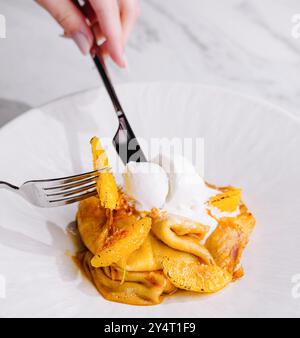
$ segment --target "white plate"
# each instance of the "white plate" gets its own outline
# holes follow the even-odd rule
[[[167,299],[159,306],[147,307],[138,307],[109,302],[103,299],[89,282],[84,280],[65,252],[73,249],[72,242],[66,234],[65,227],[75,218],[76,206],[48,210],[35,208],[16,195],[5,191],[0,192],[0,316],[43,316],[148,317],[172,317],[189,316],[193,317],[246,316],[300,316],[300,310],[300,262],[300,214],[299,210],[300,156],[300,122],[287,113],[270,105],[214,88],[197,85],[166,84],[122,85],[118,89],[122,102],[134,129],[141,136],[172,137],[205,137],[205,177],[207,181],[222,185],[231,183],[243,188],[246,202],[257,218],[257,225],[243,258],[246,275],[243,279],[230,285],[220,293],[208,296],[180,296]],[[1,157],[0,178],[16,184],[32,178],[56,177],[91,169],[89,138],[94,135],[113,137],[117,122],[106,94],[103,90],[98,89],[68,97],[29,112],[0,130],[0,151]]]

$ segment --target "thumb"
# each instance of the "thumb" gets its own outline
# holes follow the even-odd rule
[[[79,10],[71,1],[67,0],[61,0],[57,1],[49,0],[37,0],[38,3],[49,12],[60,25],[63,28],[65,36],[72,38],[79,48],[84,55],[88,54],[93,44],[93,36],[84,16]]]

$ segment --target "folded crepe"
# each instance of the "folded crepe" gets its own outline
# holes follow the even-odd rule
[[[78,229],[85,249],[78,253],[77,257],[82,270],[104,298],[108,300],[135,305],[152,305],[159,304],[165,295],[173,294],[179,289],[187,290],[201,293],[212,293],[220,290],[228,284],[243,275],[243,271],[240,265],[241,255],[248,242],[250,235],[255,224],[255,219],[241,200],[241,193],[239,189],[232,187],[216,188],[220,193],[209,201],[210,205],[228,213],[239,208],[239,214],[235,217],[224,217],[215,220],[219,223],[215,230],[208,236],[209,227],[187,219],[174,218],[163,212],[140,213],[132,207],[127,198],[117,186],[112,173],[108,171],[101,172],[97,183],[98,196],[84,200],[79,205],[77,216]],[[94,159],[94,168],[98,169],[108,166],[108,160],[100,142],[96,137],[91,140]]]

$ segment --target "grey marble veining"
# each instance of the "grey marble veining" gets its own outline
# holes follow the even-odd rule
[[[218,86],[269,101],[288,110],[300,118],[300,40],[292,35],[292,16],[300,11],[300,4],[298,0],[163,0],[141,0],[142,15],[127,48],[127,57],[129,61],[129,70],[121,71],[110,63],[111,72],[115,82],[179,81],[209,84]],[[7,22],[7,39],[0,39],[0,125],[29,106],[36,106],[67,94],[99,85],[100,81],[89,58],[81,56],[72,42],[59,37],[61,30],[51,18],[31,0],[0,0],[0,13],[5,15]],[[13,102],[15,102],[16,110],[12,112]]]

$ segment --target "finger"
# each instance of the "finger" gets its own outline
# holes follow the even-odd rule
[[[94,34],[94,36],[96,40],[97,45],[99,46],[103,44],[106,40],[105,37],[104,37],[100,27],[98,23],[98,22],[94,24],[91,28]]]
[[[132,31],[138,17],[139,17],[140,13],[140,9],[138,0],[121,0],[119,1],[120,11],[121,20],[123,35],[123,46],[125,47],[126,44]]]
[[[108,56],[109,56],[109,54],[106,47],[107,43],[106,42],[106,38],[104,37],[98,22],[97,20],[91,27],[95,40],[96,38],[96,43],[98,46],[99,47],[98,50],[99,55],[105,58]]]
[[[86,17],[88,18],[90,25],[95,25],[93,24],[97,23],[97,17],[95,12],[89,1],[86,1],[83,7],[83,10]]]
[[[121,67],[126,67],[126,62],[124,57],[124,53],[122,41],[122,31],[119,8],[117,0],[89,0],[97,16],[100,27],[104,37],[107,41],[105,42],[107,51],[113,60]]]
[[[73,38],[73,39],[83,54],[88,54],[93,44],[93,36],[84,16],[83,15],[70,0],[62,0],[58,1],[48,0],[37,0],[37,2],[49,12],[62,27],[65,33],[65,36]]]

